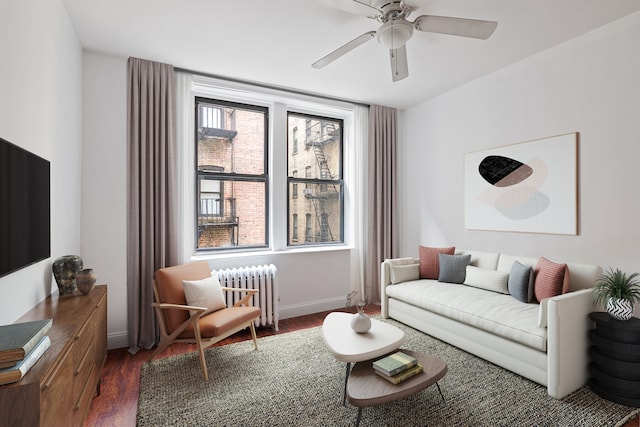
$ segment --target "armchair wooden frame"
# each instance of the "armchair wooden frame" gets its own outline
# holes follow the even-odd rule
[[[248,327],[250,328],[253,342],[256,351],[258,346],[254,323],[255,318],[259,317],[260,312],[250,320],[242,323],[216,336],[206,337],[202,336],[199,322],[202,317],[208,315],[206,308],[186,305],[161,302],[156,281],[153,279],[153,289],[156,302],[151,304],[155,308],[160,328],[160,342],[157,348],[148,360],[152,360],[171,344],[177,342],[196,344],[203,376],[206,382],[209,378],[204,353],[204,349]],[[169,310],[185,310],[189,316],[187,320],[183,322],[174,330],[169,333],[164,313]],[[236,302],[232,307],[251,306],[251,298],[254,294],[258,293],[258,289],[240,289],[225,287],[221,289],[226,292],[233,292],[246,293],[243,298]],[[180,337],[189,325],[193,325],[194,337],[186,338]],[[230,310],[228,308],[224,308],[218,311]]]

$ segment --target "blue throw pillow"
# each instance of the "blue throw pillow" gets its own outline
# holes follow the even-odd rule
[[[510,294],[521,302],[528,303],[532,302],[533,298],[533,294],[534,274],[531,266],[525,265],[517,261],[515,261],[512,266],[509,276],[508,283],[508,289]]]
[[[452,283],[461,284],[465,281],[466,275],[466,268],[470,263],[471,255],[455,255],[439,254],[439,274],[438,281]]]

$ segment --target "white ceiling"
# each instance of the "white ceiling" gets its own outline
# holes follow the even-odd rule
[[[488,41],[430,33],[416,32],[407,44],[409,78],[392,83],[388,54],[374,39],[320,70],[311,68],[312,63],[339,46],[368,31],[377,29],[379,22],[324,4],[341,2],[348,6],[349,0],[62,0],[84,49],[126,57],[133,56],[172,64],[177,67],[225,77],[268,84],[367,103],[380,104],[404,109],[470,81],[639,10],[640,0],[419,0],[407,1],[420,8],[409,16],[409,21],[422,14],[450,16],[498,21],[497,30]]]

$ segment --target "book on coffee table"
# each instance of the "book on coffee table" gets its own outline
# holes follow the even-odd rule
[[[384,374],[388,376],[393,376],[417,365],[417,361],[415,358],[400,351],[394,353],[373,362],[373,367],[376,371]]]
[[[373,370],[378,376],[385,379],[390,382],[394,384],[398,384],[415,376],[423,372],[423,367],[420,363],[414,366],[407,369],[403,371],[398,374],[391,376],[389,376],[377,370]]]

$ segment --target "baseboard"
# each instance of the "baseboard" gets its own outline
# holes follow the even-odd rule
[[[107,349],[125,348],[129,347],[128,338],[128,332],[122,331],[123,332],[109,333],[107,336]]]
[[[319,300],[304,304],[286,305],[287,306],[280,305],[280,313],[279,318],[284,319],[296,317],[340,308],[345,307],[345,296],[333,298],[323,300]]]

